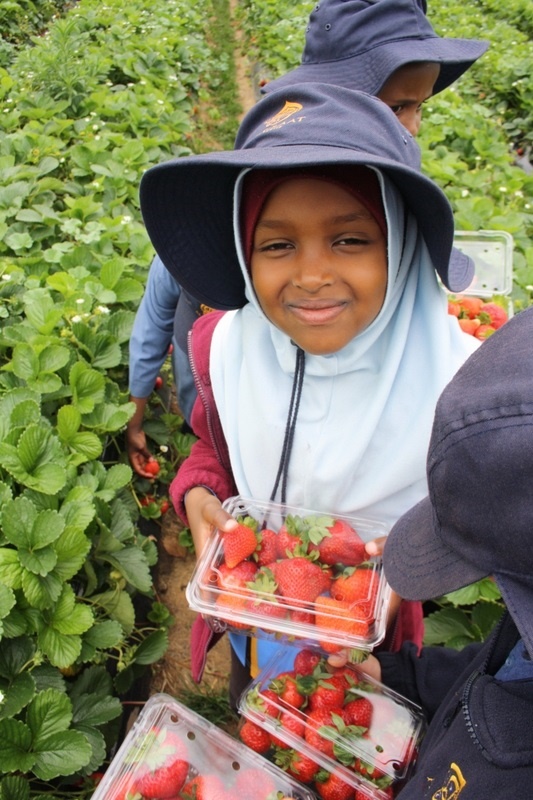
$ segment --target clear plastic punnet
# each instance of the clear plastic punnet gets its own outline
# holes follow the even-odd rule
[[[381,557],[367,558],[365,542],[388,535],[388,528],[383,522],[354,516],[347,516],[237,497],[224,502],[224,508],[241,523],[236,531],[225,533],[215,530],[196,566],[186,591],[189,606],[202,614],[216,632],[227,630],[252,636],[274,636],[282,642],[316,646],[330,653],[346,648],[370,651],[384,639],[391,592],[383,574]]]
[[[454,246],[473,259],[475,266],[475,275],[471,285],[460,294],[475,295],[488,300],[495,295],[508,296],[512,293],[513,271],[513,237],[505,231],[481,230],[479,231],[456,231],[454,237]]]
[[[147,702],[117,753],[93,795],[92,800],[195,800],[202,798],[213,800],[239,798],[243,800],[290,800],[315,800],[312,792],[265,758],[168,695],[161,693],[152,696]]]
[[[424,718],[418,706],[361,672],[356,665],[351,664],[335,669],[315,649],[295,649],[293,668],[280,670],[277,657],[273,658],[240,698],[239,709],[243,716],[271,734],[272,744],[268,757],[282,766],[288,762],[284,749],[289,748],[312,760],[323,770],[357,790],[357,797],[387,800],[394,797],[412,772],[425,729]],[[317,771],[309,785],[316,791],[318,783],[324,780],[324,772]]]

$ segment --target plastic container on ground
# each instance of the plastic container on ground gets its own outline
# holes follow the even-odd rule
[[[257,543],[255,550],[236,566],[229,568],[227,562],[228,534],[215,530],[197,564],[186,590],[187,599],[191,608],[204,615],[211,627],[218,632],[226,630],[252,636],[275,636],[280,642],[314,646],[330,652],[345,648],[372,650],[385,637],[387,612],[391,593],[382,570],[381,558],[367,558],[363,543],[388,534],[388,527],[381,522],[360,517],[339,515],[234,496],[224,503],[224,508],[239,520],[254,520]]]
[[[266,759],[168,695],[161,693],[152,696],[142,710],[93,795],[92,800],[179,800],[194,800],[201,797],[227,799],[236,797],[248,800],[278,800],[283,797],[298,800],[315,800],[311,790],[303,786]]]
[[[366,797],[381,800],[392,797],[409,776],[415,764],[420,742],[425,730],[425,721],[418,706],[365,675],[354,665],[332,670],[324,657],[314,668],[311,674],[299,666],[299,653],[296,649],[294,669],[280,671],[274,658],[241,696],[239,708],[242,714],[288,746],[305,755],[329,773],[333,773]],[[287,682],[294,680],[306,698],[300,706],[293,693],[287,694]],[[275,749],[268,757],[276,758]],[[339,685],[344,692],[338,695]]]

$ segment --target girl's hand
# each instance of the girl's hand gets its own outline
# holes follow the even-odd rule
[[[207,489],[199,486],[188,491],[184,503],[197,557],[199,558],[213,530],[217,528],[223,531],[229,531],[239,523],[223,509],[220,500]]]
[[[365,548],[366,552],[369,557],[375,557],[382,556],[385,542],[387,537],[384,536],[370,541],[366,543]]]
[[[357,669],[365,674],[378,681],[381,681],[381,666],[379,660],[374,656],[370,654],[365,660],[356,664]],[[348,655],[348,651],[341,651],[333,654],[328,657],[328,665],[335,669],[341,668],[347,664],[349,660]]]

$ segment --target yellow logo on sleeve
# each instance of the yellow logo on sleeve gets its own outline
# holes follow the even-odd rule
[[[444,785],[432,795],[431,800],[457,800],[463,789],[466,785],[466,781],[463,776],[460,768],[454,763],[452,763]]]

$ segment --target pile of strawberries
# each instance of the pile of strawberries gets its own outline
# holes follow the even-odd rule
[[[333,671],[324,658],[315,650],[303,649],[296,654],[293,669],[259,680],[246,695],[243,709],[246,719],[240,730],[240,737],[249,747],[267,756],[288,773],[313,789],[324,800],[367,800],[369,796],[385,800],[393,797],[416,754],[416,733],[412,717],[393,697],[382,692],[380,685],[372,682],[350,665]],[[347,770],[354,775],[351,782],[343,779]]]
[[[267,771],[245,763],[239,764],[239,769],[235,769],[235,758],[228,754],[227,760],[228,768],[223,772],[212,763],[214,756],[207,746],[200,755],[198,747],[193,751],[187,739],[168,729],[153,727],[143,739],[140,747],[133,749],[131,755],[125,761],[127,769],[115,786],[106,791],[105,800],[234,800],[238,798],[249,800],[293,800],[294,795],[285,793],[279,789],[273,776]],[[195,743],[196,735],[191,735],[191,743]]]
[[[448,313],[456,317],[462,330],[481,340],[488,338],[508,320],[508,314],[504,307],[496,302],[484,302],[480,297],[458,295],[449,297],[448,304]]]
[[[279,530],[261,527],[255,519],[246,517],[231,531],[222,534],[221,561],[208,572],[208,585],[216,588],[214,614],[234,629],[247,631],[288,629],[319,642],[324,650],[334,653],[343,646],[362,647],[372,634],[381,575],[379,565],[368,561],[364,543],[356,531],[346,521],[329,517],[288,515]]]

